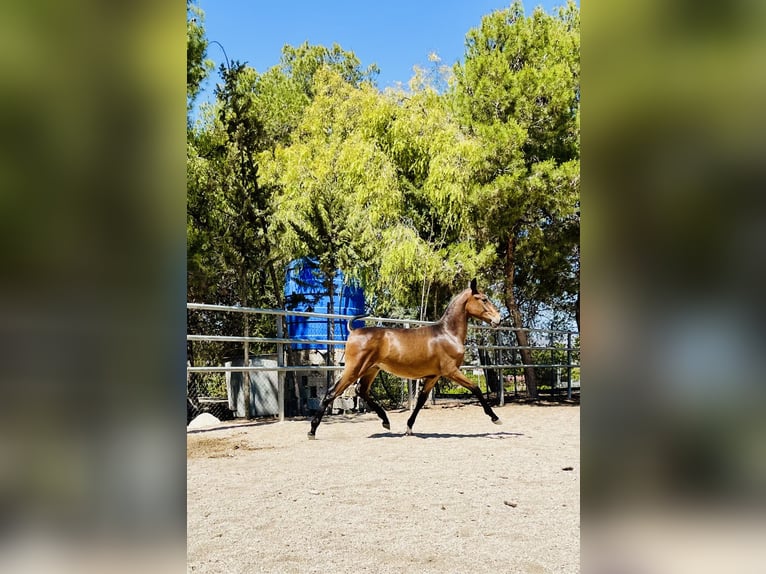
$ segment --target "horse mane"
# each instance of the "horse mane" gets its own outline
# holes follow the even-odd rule
[[[458,307],[458,303],[462,300],[466,298],[467,293],[471,293],[473,291],[469,288],[460,292],[452,297],[441,317],[438,322],[442,323],[449,317],[453,315]]]

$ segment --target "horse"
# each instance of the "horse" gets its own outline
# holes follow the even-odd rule
[[[360,315],[348,320],[349,332],[345,352],[346,362],[341,377],[328,391],[312,421],[308,439],[315,439],[317,429],[328,406],[353,383],[359,381],[359,394],[382,421],[382,426],[390,431],[390,423],[386,413],[370,396],[370,389],[376,376],[381,369],[396,376],[411,379],[425,379],[414,410],[408,420],[406,435],[412,435],[412,427],[431,390],[442,375],[472,391],[493,423],[502,424],[501,420],[492,410],[477,385],[468,379],[459,369],[463,361],[468,318],[472,317],[497,326],[501,321],[501,315],[485,294],[478,292],[475,277],[469,287],[453,297],[440,320],[434,324],[414,329],[374,327],[352,328],[352,322],[367,315]]]

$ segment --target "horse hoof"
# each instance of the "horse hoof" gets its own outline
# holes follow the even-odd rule
[[[411,427],[407,427],[405,434],[405,436],[412,436],[413,434]]]
[[[386,422],[384,422],[383,421],[382,426],[388,430],[390,430],[390,423]]]
[[[503,424],[501,419],[498,418],[498,419],[493,420],[492,422],[497,425],[501,425]]]
[[[317,439],[316,438],[315,434],[309,432],[307,436],[308,436],[308,439],[313,440]]]

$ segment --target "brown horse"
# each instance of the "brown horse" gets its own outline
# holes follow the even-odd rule
[[[501,424],[499,417],[494,413],[477,386],[459,370],[463,360],[468,317],[479,319],[497,326],[501,320],[500,313],[483,293],[478,292],[474,278],[469,287],[453,298],[441,319],[435,324],[415,329],[368,327],[350,330],[353,319],[349,322],[350,333],[347,340],[345,355],[346,363],[342,375],[336,384],[329,389],[312,421],[308,437],[313,439],[327,407],[350,385],[359,380],[359,394],[382,420],[385,428],[390,430],[390,423],[384,410],[370,398],[369,391],[378,371],[382,370],[403,378],[425,380],[415,408],[407,423],[406,435],[411,435],[414,422],[428,395],[441,376],[447,377],[468,389],[478,398],[485,412],[495,424]]]

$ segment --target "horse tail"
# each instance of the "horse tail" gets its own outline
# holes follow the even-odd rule
[[[354,316],[351,318],[347,320],[347,327],[349,332],[353,331],[354,330],[353,323],[355,321],[362,318],[370,316],[368,312],[367,314],[363,314]]]

